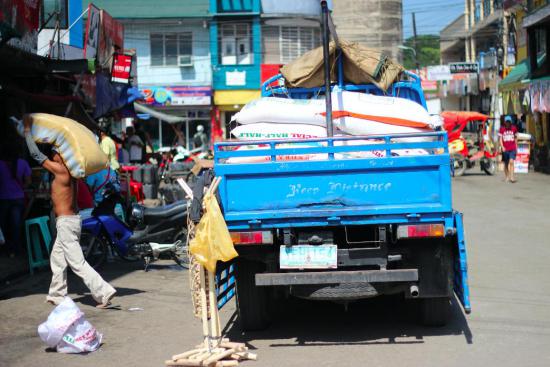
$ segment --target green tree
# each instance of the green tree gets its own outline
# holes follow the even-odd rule
[[[418,35],[417,38],[418,61],[421,67],[432,65],[439,65],[440,61],[440,40],[438,35]],[[416,68],[413,51],[404,49],[403,51],[403,65],[406,69],[413,70]],[[408,47],[413,47],[414,43],[413,41],[414,37],[409,37],[403,44]]]

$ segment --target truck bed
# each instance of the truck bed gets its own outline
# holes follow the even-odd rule
[[[264,228],[366,224],[398,223],[412,220],[423,221],[444,220],[448,227],[452,227],[451,177],[447,138],[444,132],[418,134],[325,138],[305,140],[284,140],[224,142],[215,144],[215,173],[222,178],[220,193],[224,216],[230,230]],[[425,155],[394,156],[404,149],[425,149]],[[262,149],[235,150],[248,145],[261,145]],[[383,157],[364,158],[365,152],[374,152]],[[253,163],[242,162],[252,157],[266,161]],[[424,141],[411,142],[411,138]],[[308,155],[310,160],[300,160]],[[286,160],[290,156],[298,160]]]

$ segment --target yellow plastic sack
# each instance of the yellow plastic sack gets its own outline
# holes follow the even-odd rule
[[[34,113],[30,115],[33,121],[31,131],[33,139],[38,143],[45,143],[54,145],[61,156],[71,175],[75,178],[82,178],[102,170],[108,167],[108,158],[100,148],[95,136],[91,131],[81,124],[71,119],[55,115],[43,113]],[[18,130],[23,135],[23,124],[19,123]]]
[[[210,272],[215,272],[217,260],[226,262],[238,256],[238,253],[235,251],[231,237],[216,199],[212,194],[207,194],[204,198],[205,213],[196,228],[195,237],[190,243],[189,251],[196,257],[196,260]]]

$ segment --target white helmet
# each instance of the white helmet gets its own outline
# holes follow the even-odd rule
[[[198,125],[197,128],[197,132],[203,132],[204,130],[204,129],[203,125]]]

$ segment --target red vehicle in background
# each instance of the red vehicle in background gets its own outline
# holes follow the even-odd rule
[[[440,114],[443,119],[443,127],[448,132],[449,150],[454,163],[454,175],[459,176],[463,175],[466,169],[473,168],[478,160],[482,171],[489,175],[493,175],[496,171],[496,163],[497,147],[493,140],[494,132],[494,120],[488,116],[477,112],[463,111],[445,111]],[[464,131],[466,127],[469,127],[469,132]]]

